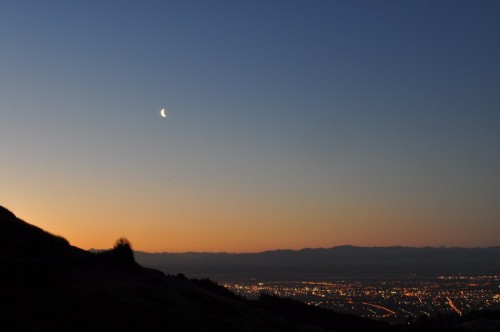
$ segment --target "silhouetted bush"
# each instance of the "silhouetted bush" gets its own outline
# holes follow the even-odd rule
[[[124,263],[128,263],[135,262],[134,255],[131,244],[127,239],[122,237],[117,240],[111,252],[115,258],[119,261]]]
[[[116,241],[113,249],[116,250],[128,250],[132,251],[132,247],[130,241],[127,239],[123,237],[121,237]]]

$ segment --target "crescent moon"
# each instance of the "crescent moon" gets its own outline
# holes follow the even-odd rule
[[[162,110],[161,108],[160,115],[164,118],[168,117],[167,116],[166,114],[166,110],[164,107]]]

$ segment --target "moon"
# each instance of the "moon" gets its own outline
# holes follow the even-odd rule
[[[161,117],[166,118],[167,116],[167,110],[164,108],[162,108],[160,112]]]

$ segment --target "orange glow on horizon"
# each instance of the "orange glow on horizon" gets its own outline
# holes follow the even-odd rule
[[[103,249],[112,247],[117,238],[124,236],[130,240],[135,250],[150,252],[257,252],[280,249],[326,248],[342,245],[369,246],[470,246],[487,246],[496,244],[494,239],[489,243],[474,242],[474,234],[470,234],[466,237],[457,230],[449,230],[446,238],[442,237],[443,231],[437,231],[429,234],[426,228],[411,220],[406,224],[396,223],[390,220],[382,221],[364,216],[351,214],[351,222],[330,222],[326,219],[307,224],[300,223],[300,217],[280,214],[262,215],[257,218],[253,215],[247,216],[231,211],[215,216],[184,214],[156,215],[157,211],[146,213],[129,211],[125,214],[115,214],[107,210],[73,210],[71,206],[57,213],[44,206],[25,208],[19,208],[9,207],[18,217],[28,222],[67,239],[72,245],[85,249]],[[238,217],[239,223],[233,222]],[[425,223],[432,224],[432,219]],[[272,218],[273,222],[267,221]]]

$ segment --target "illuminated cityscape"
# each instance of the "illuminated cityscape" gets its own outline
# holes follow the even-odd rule
[[[465,312],[476,310],[496,309],[500,308],[500,275],[451,275],[425,278],[412,277],[403,279],[338,279],[327,281],[312,281],[308,280],[290,281],[269,281],[247,280],[236,283],[232,282],[224,283],[224,286],[236,293],[251,299],[257,297],[262,293],[274,294],[283,297],[288,297],[302,301],[312,305],[331,309],[338,312],[354,314],[364,317],[386,321],[392,323],[401,323],[414,318],[424,316],[430,317],[438,313],[453,313],[461,315]]]

